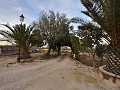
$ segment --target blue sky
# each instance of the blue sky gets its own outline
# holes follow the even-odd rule
[[[20,23],[19,18],[20,15],[23,14],[24,14],[25,18],[24,23],[26,23],[28,25],[32,22],[38,19],[39,18],[39,14],[41,10],[45,10],[46,11],[51,10],[58,11],[60,13],[66,13],[68,18],[76,17],[85,18],[83,19],[88,20],[90,19],[85,16],[85,15],[81,13],[82,10],[86,10],[85,9],[80,2],[80,0],[0,0],[0,24],[4,24],[9,23],[11,25],[18,24]],[[0,29],[6,29],[6,28],[0,25]]]

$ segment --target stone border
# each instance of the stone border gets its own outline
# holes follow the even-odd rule
[[[120,75],[116,75],[112,73],[108,72],[107,71],[103,69],[106,65],[102,66],[100,66],[99,69],[104,79],[111,80],[112,80],[112,82],[116,83],[120,83]]]

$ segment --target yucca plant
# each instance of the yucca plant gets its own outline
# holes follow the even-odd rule
[[[35,26],[30,26],[26,27],[26,24],[16,24],[16,25],[12,27],[7,24],[1,24],[4,26],[8,28],[10,30],[0,30],[0,34],[9,39],[8,40],[8,41],[13,43],[17,45],[19,48],[20,46],[21,53],[20,58],[22,58],[27,59],[31,57],[29,51],[29,50],[31,47],[31,34],[33,30],[33,27]]]
[[[82,11],[82,13],[86,14],[88,16],[101,27],[101,29],[105,30],[106,34],[107,32],[106,38],[109,42],[109,45],[107,53],[108,55],[108,59],[109,59],[107,64],[106,66],[106,70],[113,73],[117,75],[120,75],[120,51],[118,51],[119,49],[120,43],[120,29],[119,31],[120,27],[120,0],[81,0],[82,4],[86,7],[87,11]],[[114,51],[118,54],[116,54],[113,52],[115,48],[119,48],[118,49],[117,51]]]

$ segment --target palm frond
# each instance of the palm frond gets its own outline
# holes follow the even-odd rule
[[[120,38],[119,40],[120,34],[120,29],[119,31],[120,27],[120,0],[81,0],[82,4],[86,7],[87,11],[82,11],[82,13],[83,13],[90,17],[91,18],[101,26],[101,28],[103,28],[108,34],[111,39],[111,40],[113,44],[118,43],[120,42]]]
[[[0,24],[6,27],[10,30],[12,31],[10,32],[14,32],[14,31],[9,25],[5,24]]]

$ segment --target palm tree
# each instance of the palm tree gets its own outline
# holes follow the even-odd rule
[[[15,26],[11,27],[7,24],[1,24],[4,26],[8,28],[9,30],[10,31],[5,30],[7,31],[3,30],[0,30],[0,34],[7,38],[8,38],[9,43],[10,42],[14,42],[18,47],[19,45],[21,52],[20,58],[22,58],[27,59],[31,57],[29,51],[29,50],[31,46],[31,39],[30,41],[31,37],[30,37],[33,30],[33,27],[35,26],[30,26],[26,27],[26,24],[16,24]]]
[[[88,16],[101,27],[101,29],[105,30],[107,34],[106,37],[106,38],[110,43],[109,47],[108,48],[107,55],[108,53],[108,62],[105,69],[108,71],[113,73],[117,75],[120,75],[120,50],[119,52],[120,44],[120,29],[119,31],[120,27],[120,1],[118,0],[81,0],[82,4],[86,7],[87,11],[83,11],[81,12]]]
[[[93,19],[93,21],[97,22],[101,27],[102,28],[105,30],[108,35],[109,36],[105,38],[108,40],[109,40],[112,45],[120,44],[120,32],[119,30],[120,26],[119,28],[120,24],[120,10],[119,5],[120,7],[120,1],[118,0],[81,0],[82,4],[86,7],[87,11],[82,11],[82,13],[86,14],[88,16]]]

